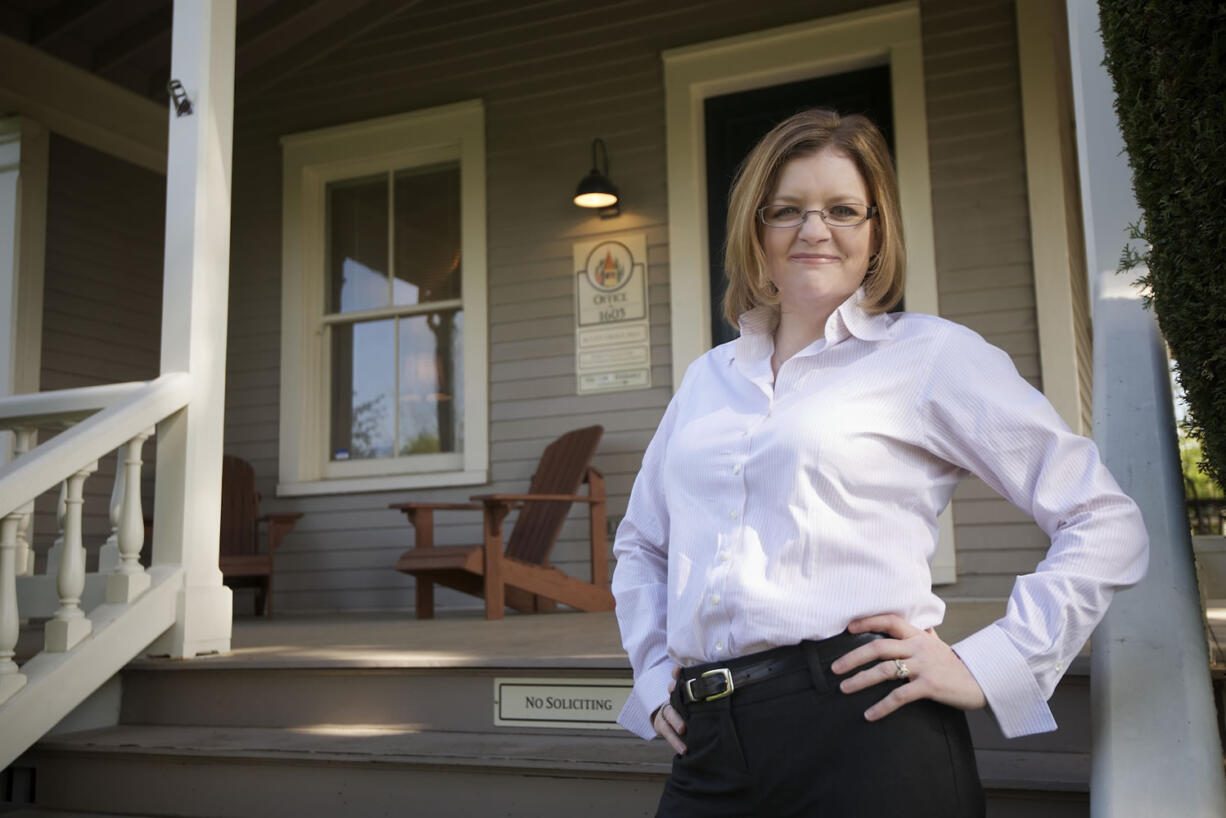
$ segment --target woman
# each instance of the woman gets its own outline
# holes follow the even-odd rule
[[[740,338],[712,350],[690,366],[647,451],[616,539],[613,586],[623,641],[634,667],[635,687],[619,722],[646,739],[661,734],[678,753],[658,811],[663,816],[907,815],[982,816],[983,798],[963,711],[988,706],[1009,737],[1056,729],[1046,699],[1103,614],[1114,590],[1139,581],[1145,570],[1148,543],[1138,510],[1103,467],[1092,442],[1069,431],[1046,400],[1018,375],[1007,355],[964,327],[924,314],[888,313],[902,295],[905,254],[894,171],[882,136],[868,119],[816,109],[793,116],[769,132],[744,161],[729,198],[725,316],[740,327]],[[929,564],[937,545],[937,517],[966,473],[976,474],[1033,517],[1053,543],[1035,572],[1018,578],[1005,617],[951,647],[935,635],[945,607],[932,590]]]

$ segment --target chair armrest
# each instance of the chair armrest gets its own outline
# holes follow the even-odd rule
[[[303,517],[305,513],[268,513],[261,515],[257,518],[257,522],[274,522],[280,524],[294,524],[299,519]]]
[[[488,495],[476,495],[469,498],[484,503],[515,503],[533,501],[573,502],[590,503],[604,503],[604,497],[593,498],[583,495],[555,494],[490,494]]]
[[[405,503],[389,504],[390,509],[400,510],[406,517],[415,532],[415,548],[420,549],[432,548],[434,544],[434,512],[438,510],[482,510],[484,506],[474,503],[423,502],[403,502]]]
[[[305,514],[300,513],[269,513],[261,515],[257,518],[257,523],[265,521],[268,525],[268,541],[270,554],[279,546],[283,537],[292,531],[296,523]]]
[[[406,513],[411,510],[480,510],[482,506],[475,503],[418,502],[404,502],[406,503],[389,504],[388,508],[399,510]]]

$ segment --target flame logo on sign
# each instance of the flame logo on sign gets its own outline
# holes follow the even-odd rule
[[[605,259],[602,265],[596,270],[596,281],[597,285],[603,288],[610,289],[617,287],[621,282],[624,275],[624,272],[621,266],[613,256],[611,251],[606,251]]]
[[[632,274],[633,258],[627,247],[619,242],[605,242],[593,249],[588,257],[587,268],[588,279],[595,288],[606,292],[618,289],[627,283]]]

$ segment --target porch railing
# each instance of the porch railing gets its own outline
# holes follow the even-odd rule
[[[167,629],[176,623],[176,600],[184,576],[181,566],[159,563],[156,551],[149,571],[139,561],[145,527],[140,492],[142,446],[158,424],[186,408],[191,393],[190,375],[175,372],[146,383],[129,383],[0,398],[0,428],[15,433],[14,460],[0,468],[0,738],[0,769],[9,763]],[[82,522],[84,486],[102,458],[114,452],[117,460],[109,507],[110,535],[101,547],[98,574],[86,575]],[[32,523],[35,498],[58,487],[59,535],[48,554],[46,574],[36,575]],[[42,651],[18,667],[15,652],[22,622],[46,618]],[[38,427],[59,426],[65,429],[44,444],[34,444]]]
[[[1193,536],[1217,536],[1226,535],[1226,498],[1193,498],[1186,501],[1189,523]]]

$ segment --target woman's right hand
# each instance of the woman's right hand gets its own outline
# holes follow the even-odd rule
[[[686,731],[685,722],[669,701],[658,708],[652,719],[653,726],[657,733],[679,754],[685,754],[687,750],[686,746],[679,736]],[[669,685],[670,694],[675,688],[681,667],[677,666],[672,670],[673,680]]]

